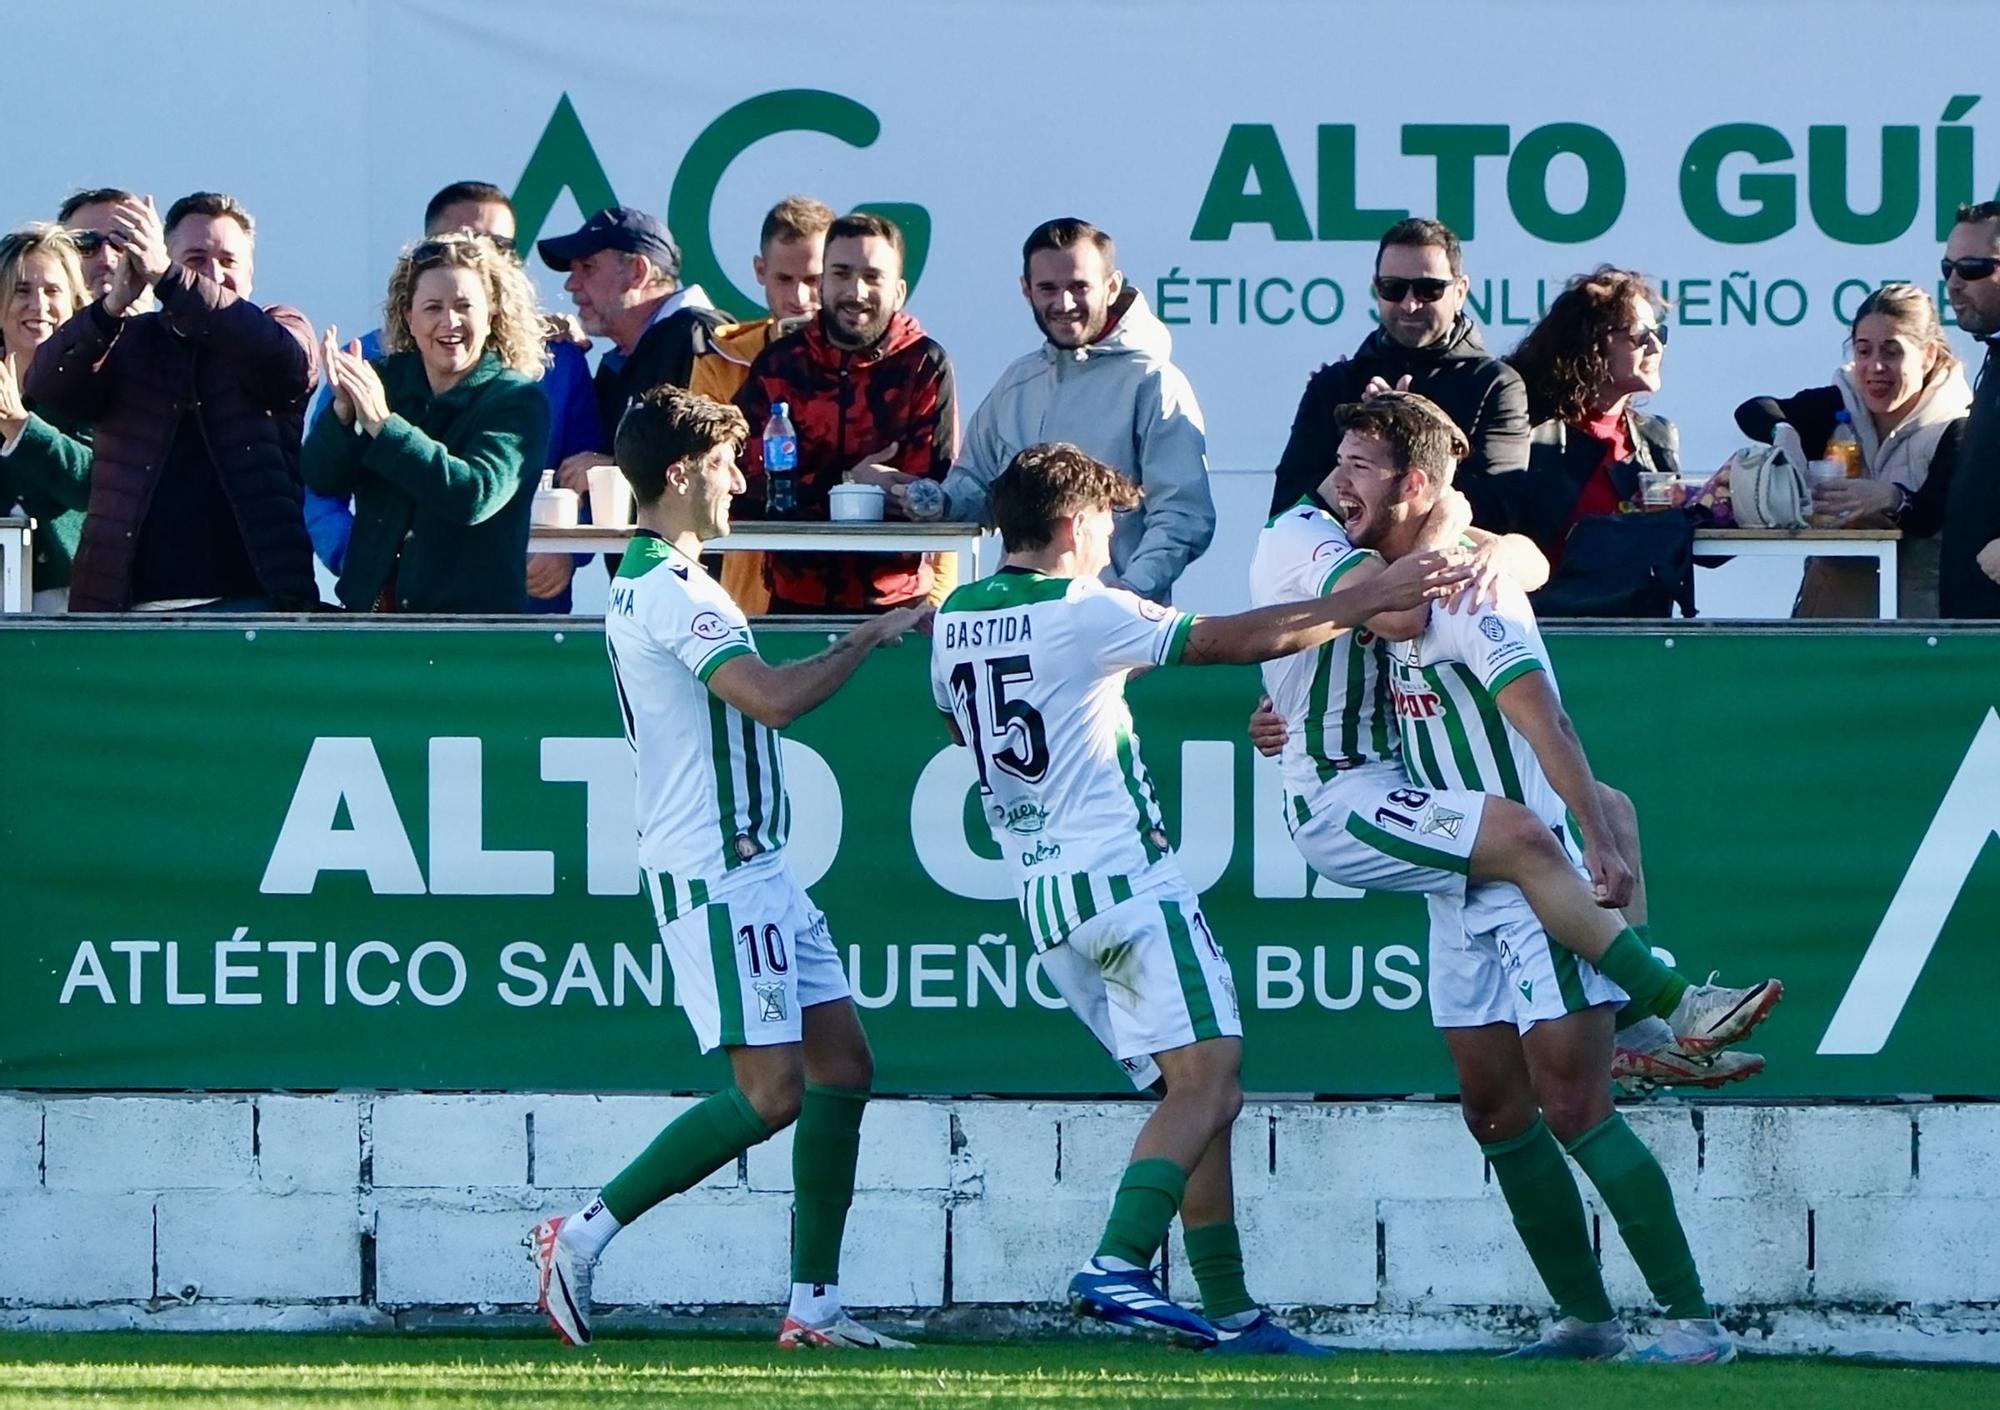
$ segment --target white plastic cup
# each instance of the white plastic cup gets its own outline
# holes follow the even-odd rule
[[[578,497],[574,491],[554,485],[553,471],[544,472],[540,487],[533,497],[531,505],[531,525],[539,527],[574,528],[578,522]]]
[[[841,522],[881,521],[885,516],[886,493],[881,486],[855,484],[840,484],[829,489],[829,512],[831,520]]]
[[[633,506],[630,485],[616,464],[590,467],[587,472],[590,511],[592,523],[601,527],[622,527],[631,524]]]

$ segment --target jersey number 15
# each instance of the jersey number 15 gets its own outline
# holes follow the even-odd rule
[[[961,662],[952,668],[950,683],[963,733],[975,757],[982,790],[990,792],[989,763],[1022,780],[1035,784],[1045,776],[1049,763],[1046,729],[1041,713],[1026,701],[1008,698],[1008,687],[1033,682],[1033,673],[1026,655],[986,660],[987,707],[982,713],[979,673],[973,662]],[[1002,746],[989,752],[990,743]]]

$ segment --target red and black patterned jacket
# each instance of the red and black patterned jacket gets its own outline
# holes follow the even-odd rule
[[[959,451],[959,430],[953,370],[947,354],[908,313],[898,311],[882,339],[867,349],[846,350],[826,338],[823,318],[770,345],[756,359],[736,402],[749,421],[750,439],[741,458],[748,490],[733,503],[732,516],[744,520],[766,517],[761,434],[775,402],[787,401],[799,452],[795,519],[827,521],[829,491],[856,462],[894,442],[899,448],[885,466],[940,481]],[[880,611],[926,598],[932,587],[932,569],[921,555],[786,554],[767,557],[774,610]]]

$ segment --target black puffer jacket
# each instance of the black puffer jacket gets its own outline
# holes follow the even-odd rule
[[[1317,487],[1333,467],[1341,435],[1334,416],[1340,405],[1359,401],[1371,378],[1380,377],[1393,388],[1404,375],[1411,378],[1410,390],[1427,397],[1453,418],[1470,442],[1470,456],[1459,465],[1455,482],[1472,503],[1476,522],[1484,526],[1496,508],[1487,491],[1490,474],[1524,469],[1528,461],[1529,422],[1525,386],[1515,370],[1488,353],[1476,325],[1462,313],[1441,343],[1419,349],[1405,348],[1378,329],[1366,338],[1353,357],[1324,366],[1310,378],[1277,470],[1271,513],[1277,514]]]

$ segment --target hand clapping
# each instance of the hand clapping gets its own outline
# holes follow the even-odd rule
[[[171,265],[162,222],[150,195],[141,200],[122,200],[112,207],[111,214],[115,227],[105,238],[123,254],[114,272],[112,287],[104,296],[105,310],[118,318],[126,315],[149,288]]]
[[[333,411],[344,426],[358,424],[369,435],[377,435],[390,414],[385,391],[376,372],[363,356],[359,340],[353,341],[344,349],[339,346],[336,327],[329,327],[323,337],[322,350],[327,379],[333,390]]]

